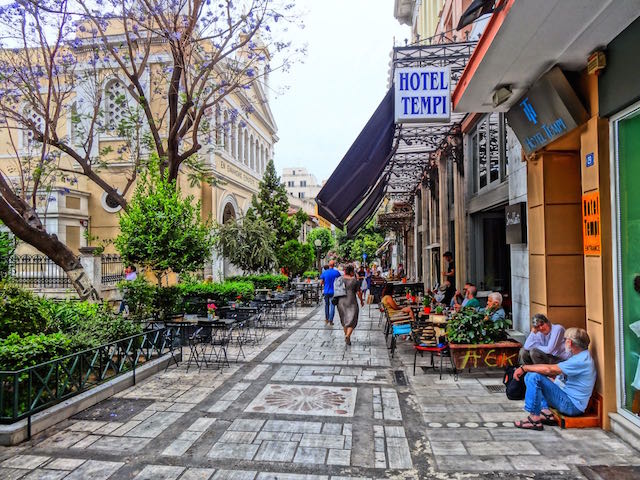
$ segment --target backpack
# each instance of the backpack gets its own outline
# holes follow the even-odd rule
[[[506,387],[506,395],[509,400],[523,400],[525,397],[526,389],[526,385],[524,379],[524,373],[519,380],[514,379],[514,374],[516,370],[520,366],[509,366],[505,368],[505,373],[503,379],[503,383]]]
[[[334,288],[334,292],[333,296],[334,298],[339,297],[346,296],[346,290],[344,282],[344,278],[341,276],[335,279],[333,287]]]

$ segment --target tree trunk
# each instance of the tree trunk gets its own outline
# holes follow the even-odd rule
[[[0,219],[17,237],[36,248],[64,270],[81,300],[100,301],[99,295],[83,268],[79,260],[67,246],[58,240],[56,235],[50,234],[43,229],[33,225],[41,225],[38,219],[34,219],[33,224],[13,210],[0,206]]]

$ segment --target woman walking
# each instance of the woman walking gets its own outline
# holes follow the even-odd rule
[[[352,264],[345,267],[344,276],[344,283],[346,292],[345,296],[338,297],[338,302],[337,307],[345,335],[345,344],[351,345],[350,337],[357,324],[358,319],[359,309],[356,297],[356,294],[362,306],[364,305],[361,289],[361,281],[355,275],[355,270]]]

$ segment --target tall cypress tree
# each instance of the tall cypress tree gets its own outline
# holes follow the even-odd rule
[[[290,206],[286,189],[280,178],[277,174],[273,161],[269,161],[267,165],[263,178],[259,185],[259,189],[258,196],[254,195],[252,199],[252,207],[247,215],[254,215],[262,219],[273,228],[276,236],[276,250],[283,246],[289,240],[297,239],[301,226],[309,217],[301,210],[297,212],[295,216],[289,218],[288,211]]]

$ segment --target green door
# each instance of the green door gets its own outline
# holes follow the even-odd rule
[[[638,184],[640,180],[640,111],[636,111],[618,122],[619,199],[619,211],[620,255],[618,260],[621,266],[622,318],[621,330],[623,369],[622,375],[623,387],[622,405],[626,410],[633,410],[636,415],[640,406],[640,228],[640,189]]]

